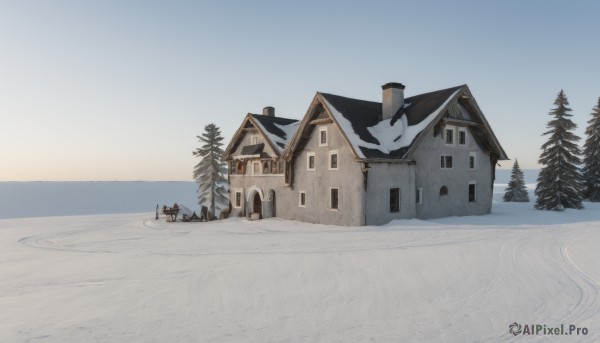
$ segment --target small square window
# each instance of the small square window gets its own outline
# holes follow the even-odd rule
[[[338,208],[338,188],[331,188],[330,191],[330,209],[334,209],[337,210]]]
[[[458,136],[458,144],[461,145],[466,145],[466,130],[464,129],[459,129]]]
[[[390,191],[390,196],[389,200],[390,208],[390,212],[399,212],[400,208],[400,192],[399,188],[391,188]]]
[[[306,207],[306,192],[302,191],[300,192],[299,193],[299,207]]]

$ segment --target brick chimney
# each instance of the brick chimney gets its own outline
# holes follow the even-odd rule
[[[399,109],[403,106],[404,102],[404,92],[405,86],[400,83],[391,82],[382,86],[382,120],[390,119],[394,116]]]
[[[275,108],[270,106],[268,106],[263,108],[263,116],[275,117]]]

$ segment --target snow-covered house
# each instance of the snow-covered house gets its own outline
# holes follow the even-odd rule
[[[424,219],[459,215],[476,215],[490,213],[492,204],[492,190],[497,160],[506,160],[507,156],[497,139],[467,86],[460,86],[405,98],[404,93],[405,86],[399,83],[388,83],[383,86],[382,103],[361,100],[317,92],[304,117],[300,120],[276,117],[273,107],[266,107],[261,115],[247,114],[222,156],[229,164],[230,199],[233,215],[273,217],[316,223],[343,225],[380,225],[395,219],[419,218]]]

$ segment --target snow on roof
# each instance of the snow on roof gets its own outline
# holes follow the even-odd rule
[[[328,101],[326,97],[322,97],[335,119],[343,130],[354,149],[360,158],[366,158],[362,148],[377,150],[385,154],[389,154],[400,149],[410,146],[419,133],[423,131],[439,114],[448,103],[460,90],[456,90],[435,110],[427,115],[423,120],[413,125],[408,125],[407,115],[403,115],[399,120],[388,119],[379,121],[376,125],[367,127],[368,132],[379,141],[379,144],[363,141],[353,128],[351,122]]]
[[[273,143],[273,146],[277,149],[279,153],[285,148],[299,126],[299,121],[290,119],[274,117],[277,119],[270,117],[262,117],[259,115],[252,115],[256,119],[255,121],[268,140]],[[280,121],[280,123],[275,122],[275,120]]]

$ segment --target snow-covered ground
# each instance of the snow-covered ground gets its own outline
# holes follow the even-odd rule
[[[495,203],[492,215],[446,218],[428,221],[406,220],[379,227],[337,227],[271,219],[254,222],[236,219],[207,223],[169,223],[153,220],[154,213],[11,219],[0,220],[0,342],[394,342],[573,341],[600,342],[600,204],[585,203],[586,210],[569,210],[560,213],[534,211],[531,203],[516,204]],[[587,336],[514,336],[507,330],[514,321],[522,324],[575,325],[588,329]]]

